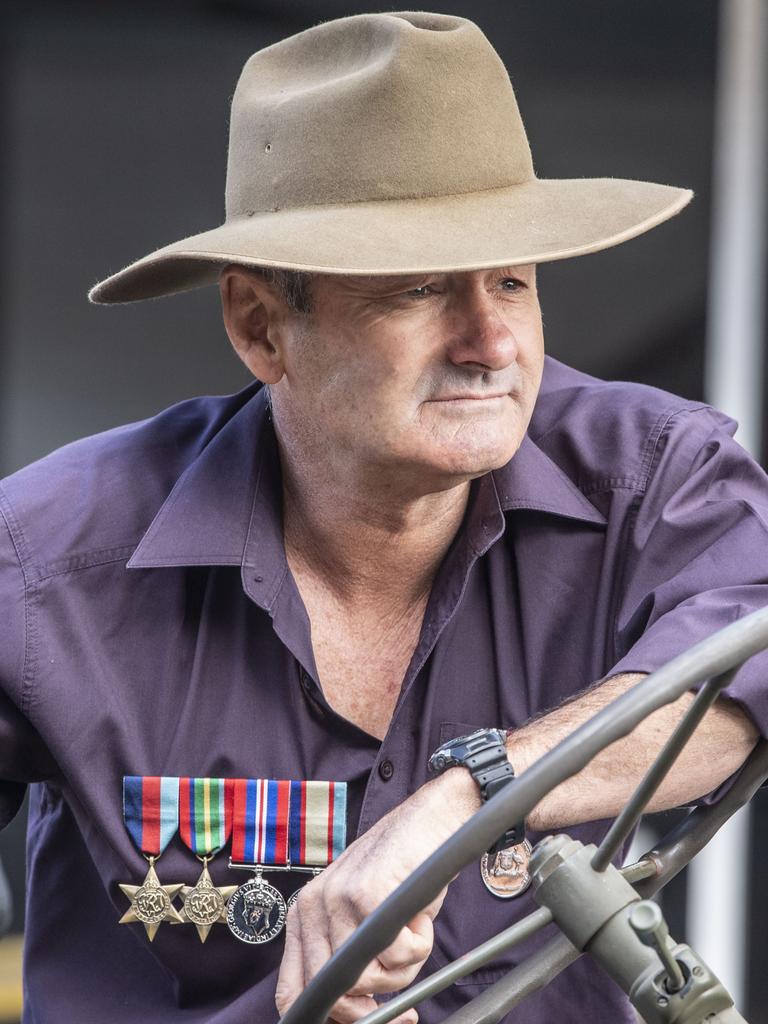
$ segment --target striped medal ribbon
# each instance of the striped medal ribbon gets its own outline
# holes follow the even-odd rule
[[[154,866],[156,859],[161,855],[176,832],[179,824],[179,779],[174,777],[155,777],[125,776],[123,780],[123,815],[125,826],[135,845],[149,862],[149,869],[141,886],[120,885],[121,892],[131,901],[130,909],[122,916],[119,923],[141,922],[145,928],[151,942],[161,923],[167,921],[179,924],[182,920],[172,901],[183,887],[182,883],[163,886],[159,881]]]
[[[205,942],[213,924],[226,922],[227,903],[236,890],[236,886],[214,887],[208,868],[208,861],[228,843],[232,827],[232,802],[234,781],[221,778],[193,778],[179,779],[179,833],[183,842],[203,863],[202,873],[194,886],[184,886],[181,891],[182,905],[181,920],[195,924],[201,942]]]
[[[286,870],[288,858],[288,819],[290,803],[291,783],[286,780],[254,779],[237,779],[233,781],[232,854],[230,866],[246,867],[254,872],[254,877],[238,888],[230,900],[227,909],[227,924],[234,935],[244,943],[261,944],[271,941],[283,930],[286,914],[286,904],[280,892],[263,879],[262,872],[269,869]]]
[[[320,781],[293,781],[290,787],[289,842],[289,859],[292,866],[325,867],[340,855],[346,844],[346,821],[347,783]]]
[[[292,781],[290,791],[289,834],[289,858],[291,867],[317,874],[342,853],[346,845],[346,826],[347,784],[343,782],[313,781]],[[291,894],[287,901],[288,910],[294,905],[301,892],[301,888]]]

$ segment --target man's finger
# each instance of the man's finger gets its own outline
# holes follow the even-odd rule
[[[336,1002],[331,1009],[329,1019],[334,1024],[354,1024],[378,1008],[378,1005],[370,995],[362,995],[354,996],[346,995]]]
[[[285,939],[285,946],[278,976],[275,998],[276,1007],[282,1016],[304,988],[304,970],[300,929],[296,914],[289,914],[286,922]]]
[[[307,921],[307,915],[296,910],[287,916],[285,946],[278,977],[276,992],[276,1004],[280,1014],[284,1013],[331,956],[333,951],[327,937],[318,925]]]
[[[377,1009],[379,1005],[372,998],[363,996],[345,997],[337,1002],[332,1009],[328,1020],[334,1024],[355,1024],[370,1013]],[[390,1024],[418,1024],[418,1014],[414,1008],[395,1018]]]
[[[353,987],[349,990],[348,994],[355,995],[371,993],[382,994],[397,992],[410,985],[418,973],[424,961],[392,971],[384,969],[377,960],[369,964]]]
[[[425,961],[431,952],[434,939],[434,934],[432,920],[426,913],[420,913],[409,924],[401,930],[394,942],[378,955],[378,960],[384,969],[392,971]]]

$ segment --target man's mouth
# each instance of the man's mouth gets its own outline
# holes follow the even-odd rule
[[[440,396],[431,400],[435,402],[459,402],[468,401],[477,402],[509,397],[509,392],[497,392],[493,393],[459,393]]]

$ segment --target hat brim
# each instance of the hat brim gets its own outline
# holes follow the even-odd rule
[[[230,219],[220,227],[189,237],[155,251],[97,284],[88,295],[93,303],[122,303],[180,292],[213,283],[226,263],[282,268],[317,273],[382,275],[454,272],[560,260],[606,249],[643,233],[682,211],[694,194],[689,190],[641,181],[607,178],[603,179],[534,179],[517,185],[475,193],[422,199],[394,200],[280,210]]]

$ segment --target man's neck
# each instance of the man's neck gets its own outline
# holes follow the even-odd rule
[[[462,522],[469,492],[469,482],[431,493],[398,493],[390,481],[365,479],[346,474],[343,480],[327,472],[329,465],[293,458],[280,446],[283,479],[284,532],[287,558],[294,572],[315,576],[338,602],[362,612],[386,606],[407,605],[425,600],[435,575]]]

